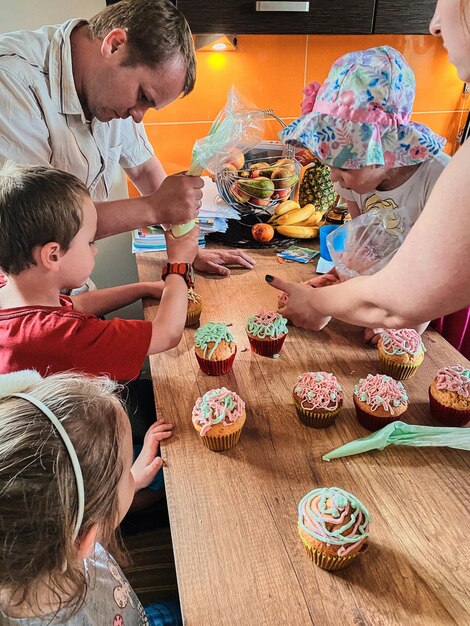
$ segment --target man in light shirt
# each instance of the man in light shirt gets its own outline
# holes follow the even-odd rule
[[[202,201],[202,178],[177,175],[167,177],[147,138],[142,122],[145,112],[150,108],[161,108],[192,91],[195,80],[195,59],[192,35],[185,19],[169,0],[124,0],[105,9],[88,21],[75,19],[58,26],[45,26],[35,31],[20,31],[0,36],[0,165],[8,159],[25,164],[47,164],[74,174],[86,184],[96,205],[98,216],[97,239],[154,223],[184,223],[196,217]],[[248,255],[236,250],[200,250],[194,264],[196,269],[226,275],[231,272],[226,265],[239,265],[251,270],[255,262]],[[138,198],[107,201],[111,185],[120,165],[142,195]]]

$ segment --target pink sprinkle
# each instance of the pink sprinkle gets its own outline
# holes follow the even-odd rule
[[[437,389],[442,390],[452,391],[465,398],[470,397],[470,381],[469,370],[467,370],[463,367],[459,365],[446,367],[439,370],[435,378],[435,382]]]

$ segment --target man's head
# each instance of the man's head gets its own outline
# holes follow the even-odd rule
[[[163,108],[182,94],[187,95],[194,87],[196,66],[193,39],[187,21],[177,8],[168,0],[123,0],[108,7],[89,20],[87,27],[87,36],[94,53],[88,64],[83,62],[83,51],[72,48],[74,71],[77,89],[86,113],[90,113],[100,121],[109,121],[114,118],[125,118],[131,116],[139,123],[148,108]]]
[[[0,269],[8,275],[14,277],[41,262],[51,262],[55,268],[60,261],[62,265],[61,271],[66,282],[81,283],[69,285],[64,283],[63,287],[72,288],[81,286],[91,271],[95,253],[94,249],[90,252],[96,230],[96,212],[86,187],[78,178],[65,172],[44,166],[25,166],[7,162],[0,171]]]

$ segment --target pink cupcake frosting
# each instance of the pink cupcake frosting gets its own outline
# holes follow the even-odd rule
[[[438,371],[434,381],[437,389],[454,392],[465,398],[470,398],[470,369],[466,369],[460,365],[456,365],[443,368]]]
[[[306,410],[319,409],[330,411],[336,411],[342,403],[343,397],[342,387],[339,384],[335,376],[331,373],[321,371],[319,372],[306,372],[298,377],[294,389],[296,396],[301,400],[300,405]]]
[[[405,354],[415,355],[421,350],[425,349],[420,335],[413,329],[387,329],[381,334],[382,341],[382,345],[384,352],[390,355]]]
[[[365,379],[360,379],[359,384],[355,386],[354,393],[360,401],[364,402],[369,406],[372,411],[376,411],[380,406],[394,416],[396,408],[406,405],[408,401],[408,396],[404,387],[401,383],[386,375],[374,375],[369,374]]]

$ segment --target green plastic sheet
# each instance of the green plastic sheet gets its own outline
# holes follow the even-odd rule
[[[366,437],[352,441],[330,452],[322,457],[324,461],[360,454],[373,450],[381,450],[390,445],[403,445],[419,447],[436,446],[444,446],[464,450],[470,450],[470,428],[452,427],[437,427],[407,424],[400,421],[396,421],[390,424]]]

